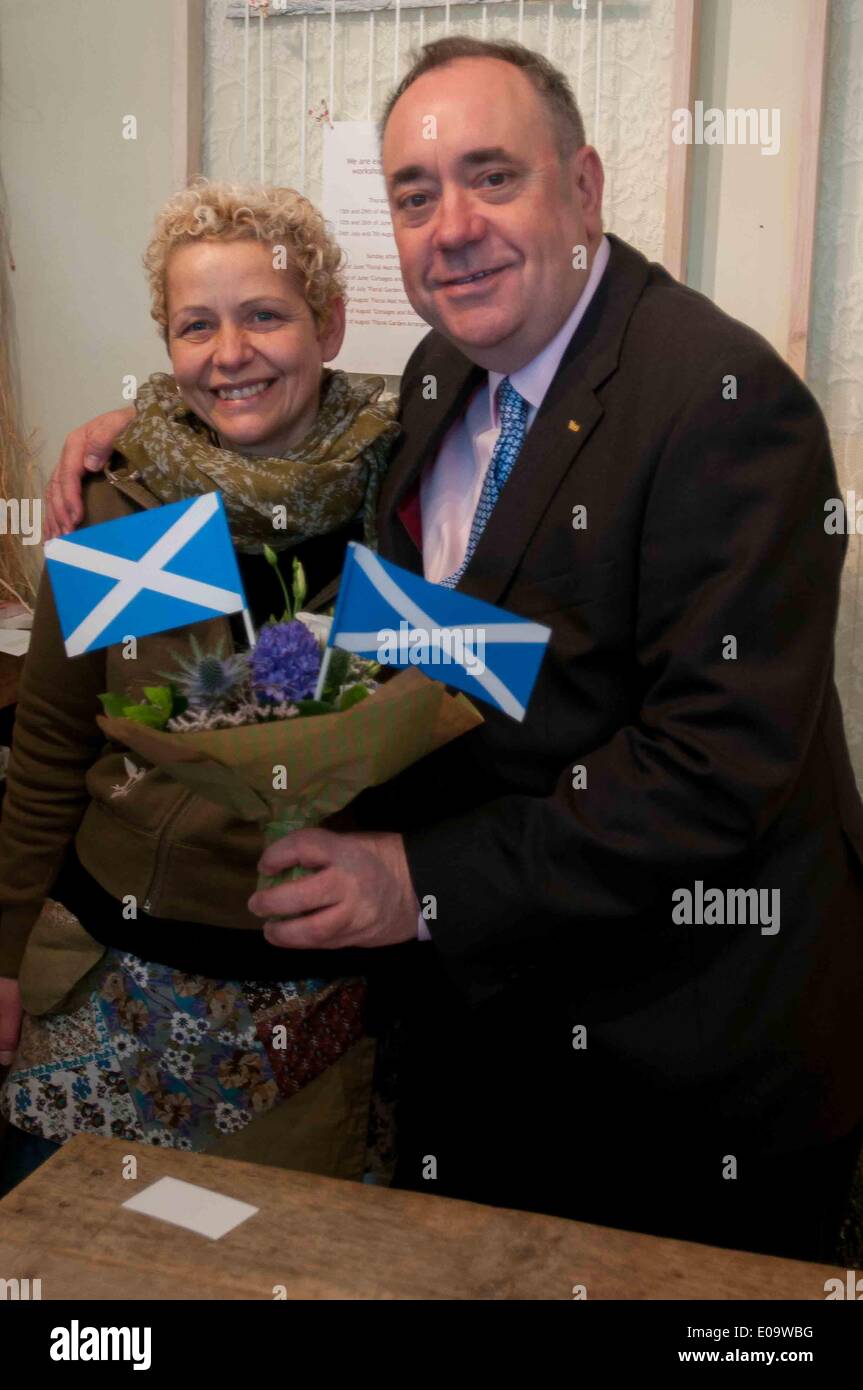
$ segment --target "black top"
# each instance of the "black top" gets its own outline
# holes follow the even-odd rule
[[[319,594],[340,575],[348,542],[363,540],[362,523],[356,520],[336,531],[311,538],[279,552],[279,570],[290,594],[293,557],[299,558],[304,568],[307,582],[307,597],[302,607],[307,610],[313,607]],[[284,609],[284,598],[276,573],[263,555],[245,554],[238,552],[237,559],[251,615],[257,627],[273,616],[280,618]],[[241,614],[231,616],[232,629],[237,646],[245,647],[247,642]]]
[[[104,890],[80,863],[73,843],[51,893],[70,910],[97,941],[188,973],[202,974],[215,979],[271,980],[313,978],[325,979],[368,973],[369,951],[287,951],[270,945],[261,933],[156,917],[140,910],[135,920],[124,919],[122,903]],[[334,533],[312,538],[280,553],[280,571],[290,592],[293,555],[299,556],[307,576],[307,609],[323,589],[339,575],[348,540],[362,540],[361,522],[356,521]],[[250,611],[256,627],[284,611],[284,599],[277,577],[263,555],[238,554],[238,562]],[[232,625],[238,646],[247,645],[241,615],[232,615]]]
[[[189,974],[196,974],[219,980],[246,980],[327,979],[367,973],[369,951],[294,951],[272,946],[261,933],[152,916],[138,908],[137,918],[129,921],[123,917],[123,904],[106,891],[81,864],[73,845],[53,887],[53,896],[75,914],[87,932],[99,942]]]

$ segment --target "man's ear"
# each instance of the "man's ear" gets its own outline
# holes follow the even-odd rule
[[[344,299],[338,296],[328,307],[327,316],[318,332],[322,362],[328,362],[335,358],[341,349],[346,329],[346,315]]]
[[[604,184],[604,170],[599,154],[592,146],[584,146],[577,152],[574,162],[574,171],[577,191],[586,230],[592,241],[597,242],[602,235],[602,204]]]

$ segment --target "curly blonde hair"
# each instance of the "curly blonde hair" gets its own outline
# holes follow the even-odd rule
[[[327,230],[323,217],[310,201],[293,189],[271,185],[253,184],[237,185],[198,178],[186,189],[172,196],[160,211],[143,259],[151,291],[151,316],[159,326],[164,340],[168,342],[166,286],[168,261],[173,250],[197,239],[234,241],[254,238],[269,246],[285,246],[289,264],[296,272],[318,328],[326,319],[333,300],[346,295],[342,251]]]

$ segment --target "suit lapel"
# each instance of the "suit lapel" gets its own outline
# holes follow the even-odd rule
[[[603,413],[595,394],[584,381],[577,381],[558,393],[554,401],[544,400],[511,473],[484,529],[457,589],[495,604],[507,586],[543,515]],[[565,386],[558,373],[555,382]]]
[[[435,457],[450,426],[464,412],[473,393],[487,378],[486,371],[471,362],[437,333],[431,333],[427,339],[428,349],[422,364],[422,374],[402,392],[399,417],[403,432],[383,484],[378,506],[378,517],[382,553],[422,574],[422,556],[407,534],[398,512],[417,487],[425,463]],[[428,399],[424,393],[430,380],[434,381],[436,394]]]
[[[650,274],[646,258],[609,233],[610,260],[587,312],[570,340],[516,462],[457,589],[492,603],[498,603],[542,518],[604,413],[595,391],[616,371],[626,326]]]

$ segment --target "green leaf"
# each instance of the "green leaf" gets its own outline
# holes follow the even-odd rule
[[[350,653],[340,648],[334,647],[330,649],[331,653],[323,694],[324,699],[335,700],[338,692],[347,679],[350,665]]]
[[[340,711],[345,711],[368,697],[370,693],[368,689],[361,684],[357,684],[348,688],[341,696],[338,703],[338,707]]]
[[[161,711],[163,711],[169,716],[171,711],[172,699],[171,686],[152,686],[150,687],[144,687],[144,694],[149,701]]]
[[[169,716],[167,712],[153,705],[138,704],[127,706],[124,712],[125,717],[148,726],[159,729],[163,728]]]
[[[294,702],[299,713],[304,716],[308,715],[329,714],[336,712],[336,705],[330,701],[322,700],[307,699],[305,700],[299,700]]]
[[[128,696],[112,692],[107,692],[99,695],[99,699],[102,703],[105,714],[110,717],[123,717],[128,701]]]
[[[263,553],[268,563],[275,568],[278,568],[278,557],[275,551],[269,546],[265,544],[263,548]]]

